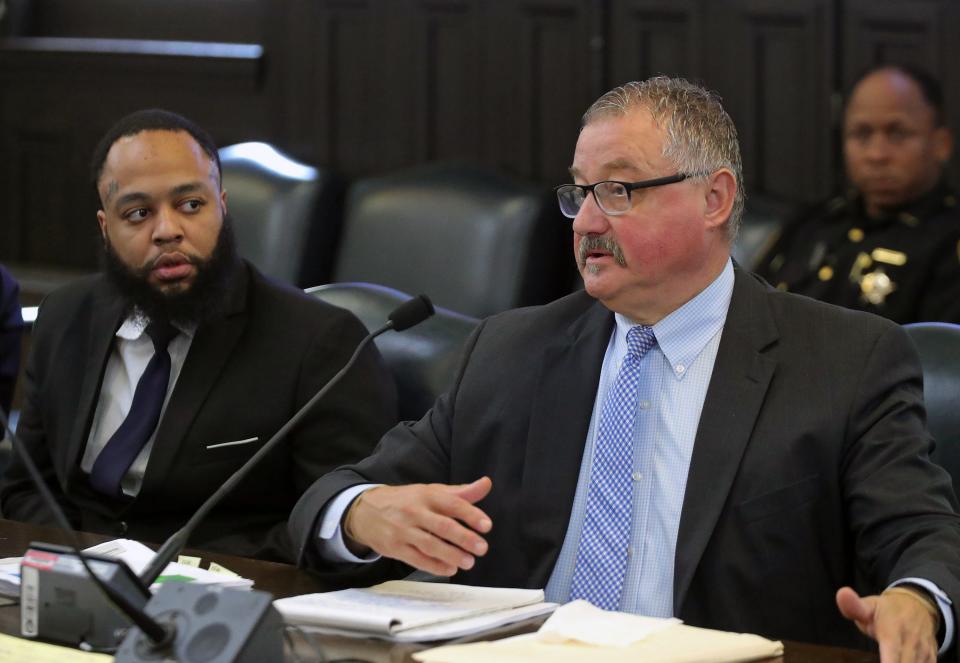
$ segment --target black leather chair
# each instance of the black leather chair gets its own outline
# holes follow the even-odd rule
[[[922,364],[924,380],[924,397],[927,409],[928,427],[936,442],[935,460],[948,470],[953,478],[955,490],[960,494],[960,325],[936,322],[912,323],[904,326],[917,348]]]
[[[388,331],[374,341],[395,378],[399,399],[399,412],[401,420],[418,420],[431,407],[438,396],[448,388],[457,368],[463,343],[478,323],[476,319],[437,307],[436,314],[418,325],[401,332]],[[328,303],[350,310],[362,321],[369,331],[374,331],[386,323],[387,315],[412,296],[387,287],[366,283],[337,283],[308,288],[306,292]]]
[[[465,163],[435,163],[380,177],[357,181],[348,193],[341,244],[337,256],[333,281],[378,283],[406,292],[427,294],[436,304],[478,318],[519,306],[549,301],[569,291],[574,271],[570,245],[570,223],[560,214],[552,192],[537,189],[509,179],[487,169]]]
[[[748,269],[755,269],[759,260],[778,236],[785,224],[794,218],[799,206],[789,202],[762,196],[750,196],[743,214],[741,227],[732,249],[732,255],[738,263]]]
[[[224,147],[219,152],[222,166],[224,187],[227,192],[227,207],[233,221],[239,252],[265,273],[277,279],[303,287],[329,281],[342,215],[344,184],[339,177],[293,160],[266,143],[248,142]]]

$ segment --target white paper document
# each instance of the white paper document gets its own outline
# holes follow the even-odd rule
[[[543,590],[510,589],[466,586],[453,584],[406,581],[391,581],[368,588],[305,595],[276,600],[274,604],[287,623],[313,626],[325,631],[384,638],[396,641],[417,642],[451,638],[481,632],[499,626],[550,612],[556,604],[543,603]]]
[[[228,575],[174,562],[169,564],[150,588],[155,592],[165,582],[189,582],[199,584],[215,584],[234,589],[251,589],[254,581],[234,575]],[[83,551],[108,557],[120,559],[126,563],[135,574],[139,575],[153,558],[154,552],[143,544],[133,540],[123,539],[115,539],[86,549]],[[21,557],[0,560],[0,593],[19,595]]]
[[[756,635],[724,632],[687,626],[674,619],[657,619],[601,610],[583,602],[575,602],[558,608],[538,632],[495,641],[443,646],[412,654],[413,658],[422,663],[479,663],[489,661],[501,663],[524,663],[538,661],[557,663],[589,661],[599,663],[687,663],[752,661],[783,655],[782,643],[768,640]]]

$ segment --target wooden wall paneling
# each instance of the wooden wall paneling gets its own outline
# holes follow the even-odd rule
[[[384,64],[389,56],[383,46],[387,28],[383,17],[389,0],[316,0],[307,2],[309,13],[305,18],[303,37],[313,45],[303,50],[302,57],[311,59],[302,85],[288,91],[287,102],[301,107],[298,114],[302,123],[309,126],[319,165],[333,167],[351,177],[382,171],[392,160],[390,152],[391,144],[385,136],[393,102],[386,93],[390,83],[384,79]],[[312,103],[303,103],[299,100],[302,93],[304,99],[312,99]]]
[[[29,36],[57,36],[95,38],[123,38],[186,41],[208,41],[253,43],[262,41],[262,29],[264,25],[260,20],[260,5],[272,5],[275,11],[282,11],[283,0],[139,0],[134,4],[127,0],[28,0],[31,16]]]
[[[708,58],[707,83],[719,91],[738,128],[743,156],[747,195],[814,201],[828,195],[834,187],[830,97],[831,93],[834,31],[832,10],[827,0],[731,0],[724,3],[710,3],[710,19],[715,34],[722,36],[711,49],[717,56]]]
[[[505,0],[492,4],[486,25],[488,97],[490,104],[485,123],[491,130],[490,140],[486,141],[490,161],[529,180],[547,185],[569,180],[567,169],[571,161],[582,114],[593,100],[596,88],[594,58],[598,56],[591,47],[600,33],[595,4],[586,0],[546,0],[538,2]]]
[[[611,7],[609,52],[611,77],[610,87],[660,74],[684,77],[695,81],[703,77],[702,59],[706,50],[702,35],[703,3],[699,0],[613,0]]]
[[[942,75],[945,63],[942,59],[942,44],[939,26],[943,25],[947,6],[945,0],[847,0],[844,10],[845,15],[843,61],[844,85],[848,84],[864,69],[871,65],[886,62],[902,62],[920,65],[935,74]]]
[[[413,132],[409,132],[409,117],[405,132],[413,138],[411,163],[439,160],[463,159],[480,162],[485,132],[483,122],[487,82],[482,76],[484,58],[481,8],[478,0],[410,0],[409,15],[414,17],[412,62],[403,76],[413,100]]]

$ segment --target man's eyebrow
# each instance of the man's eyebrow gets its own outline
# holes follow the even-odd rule
[[[603,164],[602,169],[606,171],[621,170],[636,170],[635,166],[630,160],[619,158]],[[575,179],[580,175],[580,171],[574,166],[569,166],[568,171],[572,178]]]
[[[203,184],[200,182],[189,182],[176,186],[171,190],[169,195],[174,197],[189,193],[193,193],[203,189]]]
[[[150,200],[150,196],[146,193],[142,192],[130,192],[124,194],[117,199],[115,205],[116,208],[120,208],[125,206],[130,203],[146,201]]]

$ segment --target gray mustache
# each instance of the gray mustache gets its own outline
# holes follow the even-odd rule
[[[618,265],[622,267],[626,266],[625,258],[619,246],[612,238],[605,236],[586,236],[580,242],[578,248],[578,264],[582,269],[585,265],[588,254],[592,251],[600,249],[611,253]]]

